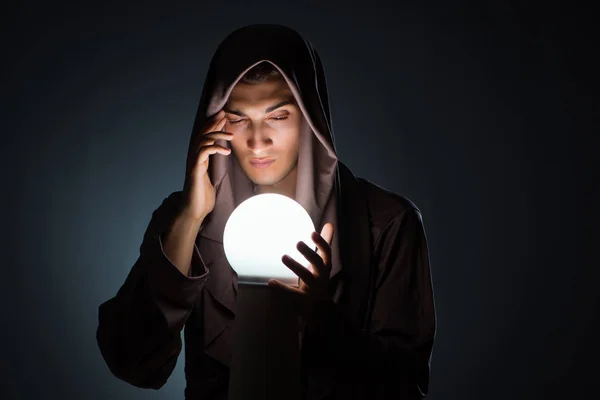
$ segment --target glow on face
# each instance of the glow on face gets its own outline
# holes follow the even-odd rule
[[[224,108],[227,120],[225,130],[235,135],[230,143],[234,154],[247,176],[257,185],[274,185],[284,180],[296,166],[298,157],[302,114],[287,83],[281,79],[254,84],[238,83],[233,89]],[[259,161],[270,161],[266,163],[259,163]]]

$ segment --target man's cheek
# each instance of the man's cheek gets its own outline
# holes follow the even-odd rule
[[[235,138],[235,133],[234,135],[234,139],[233,139],[229,142],[229,146],[232,150],[232,151],[236,156],[239,154],[241,147],[241,142]]]

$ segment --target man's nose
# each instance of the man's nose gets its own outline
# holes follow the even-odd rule
[[[256,152],[258,152],[262,149],[268,148],[272,144],[272,140],[266,129],[258,127],[252,129],[248,138],[247,143],[248,148]]]

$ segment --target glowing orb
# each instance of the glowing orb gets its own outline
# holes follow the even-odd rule
[[[276,279],[288,284],[297,284],[298,278],[281,260],[282,255],[287,254],[305,267],[311,265],[306,259],[296,248],[297,242],[302,241],[312,248],[316,248],[310,234],[315,230],[311,218],[304,208],[294,200],[284,195],[267,193],[253,196],[240,204],[231,214],[224,228],[223,244],[226,257],[232,267],[238,275],[239,282],[265,284],[271,279]]]

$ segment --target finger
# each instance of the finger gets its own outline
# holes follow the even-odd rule
[[[217,129],[214,130],[216,131],[223,131],[225,127],[227,122],[227,119],[224,115],[223,117],[219,122],[217,125]]]
[[[226,119],[224,118],[215,123],[210,125],[194,136],[193,140],[192,147],[197,153],[201,147],[201,142],[207,138],[213,137],[213,135],[220,135],[224,134],[227,136],[220,136],[217,140],[221,139],[225,140],[229,140],[228,135],[232,137],[233,133],[223,131],[225,125]]]
[[[210,121],[216,121],[222,119],[226,114],[225,110],[223,109],[220,110],[211,116],[209,118]]]
[[[221,146],[217,145],[213,145],[211,146],[203,147],[203,148],[200,152],[198,158],[198,163],[203,163],[208,159],[210,155],[218,153],[224,155],[228,155],[231,153],[231,149]]]
[[[316,253],[313,249],[309,248],[304,242],[298,242],[297,247],[301,254],[305,256],[305,258],[315,267],[317,274],[316,272],[315,276],[319,276],[324,269],[325,265],[324,261],[320,255]]]
[[[222,117],[226,115],[226,113],[224,109],[221,109],[214,114],[208,117],[208,120],[213,121],[215,121],[222,118]]]
[[[300,291],[305,292],[308,288],[308,287],[304,281],[299,278],[296,284],[296,286]]]
[[[194,145],[196,158],[198,157],[200,152],[206,147],[213,145],[219,140],[223,140],[226,142],[230,142],[233,138],[233,134],[228,132],[212,132],[212,133],[199,137],[196,141]]]
[[[331,258],[331,249],[330,245],[332,241],[333,235],[333,226],[331,223],[327,223],[323,228],[320,235],[313,231],[312,238],[317,247],[319,256],[321,257],[325,265],[329,265]]]
[[[285,254],[282,258],[282,262],[293,272],[309,287],[315,283],[316,279],[314,275],[306,268],[289,256]]]
[[[331,245],[333,237],[334,231],[334,227],[332,223],[328,222],[323,227],[321,231],[321,237],[325,240],[328,245]]]
[[[312,260],[311,263],[316,266],[319,271],[319,275],[326,272],[330,265],[331,259],[331,249],[327,242],[315,232],[312,236],[313,240],[317,246],[317,251],[311,250],[319,259],[319,263],[314,263]]]
[[[275,288],[294,294],[299,295],[303,295],[304,293],[300,289],[284,283],[280,281],[274,279],[270,279],[267,286]]]
[[[212,132],[202,137],[201,141],[197,144],[199,148],[205,146],[214,144],[216,140],[222,140],[231,141],[233,138],[233,133],[225,132]]]
[[[222,110],[216,114],[209,120],[207,125],[203,131],[203,133],[205,133],[215,131],[222,130],[226,123],[225,112]]]

